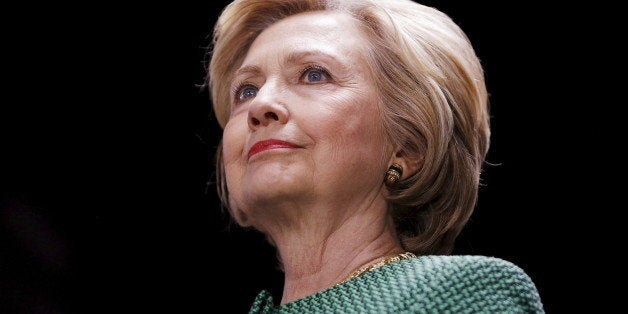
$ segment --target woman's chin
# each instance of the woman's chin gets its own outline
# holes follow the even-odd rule
[[[244,196],[253,201],[252,204],[262,204],[268,202],[272,202],[292,200],[301,196],[305,196],[308,189],[307,184],[308,180],[303,176],[288,170],[280,171],[264,171],[268,169],[258,169],[253,177],[243,182],[247,182],[243,187],[242,192]]]
[[[304,179],[304,175],[308,173],[299,162],[293,158],[279,158],[279,156],[273,156],[273,158],[265,158],[248,164],[245,171],[243,181],[251,184],[252,185],[260,185],[266,189],[273,189],[285,184],[291,185],[298,184]]]

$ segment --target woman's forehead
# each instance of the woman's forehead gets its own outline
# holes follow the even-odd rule
[[[253,42],[242,64],[242,68],[256,61],[263,61],[272,58],[279,58],[283,62],[292,63],[300,61],[309,57],[321,57],[338,61],[348,61],[363,56],[368,48],[365,36],[360,29],[357,21],[347,14],[343,13],[324,11],[318,11],[299,14],[283,19],[264,30]]]

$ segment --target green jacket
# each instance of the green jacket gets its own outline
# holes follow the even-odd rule
[[[262,291],[255,300],[249,313],[505,313],[544,313],[538,292],[532,281],[520,268],[509,262],[495,258],[479,256],[422,256],[388,264],[373,270],[344,283],[295,301],[279,306],[274,306],[273,299],[267,291]]]

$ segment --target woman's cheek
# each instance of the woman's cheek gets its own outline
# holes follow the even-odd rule
[[[242,126],[242,121],[236,117],[236,118],[230,120],[225,127],[223,134],[223,146],[222,157],[227,183],[231,194],[235,191],[239,190],[237,187],[245,167],[243,156],[243,151],[246,143],[247,135],[246,126]]]
[[[231,163],[239,161],[243,155],[243,151],[246,144],[247,136],[247,125],[245,119],[239,115],[229,120],[224,129],[223,134],[223,160],[227,163]]]
[[[229,193],[229,208],[232,216],[239,225],[244,226],[249,226],[247,216],[242,209],[242,184],[245,167],[242,156],[242,152],[245,141],[241,140],[239,136],[233,136],[226,127],[223,136],[223,159],[227,186]]]

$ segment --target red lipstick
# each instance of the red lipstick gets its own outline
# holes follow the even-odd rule
[[[280,148],[299,148],[299,147],[291,143],[279,140],[273,139],[268,139],[270,140],[265,140],[255,143],[250,149],[248,153],[249,158],[254,155],[263,151],[268,150]]]

